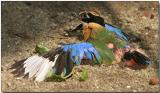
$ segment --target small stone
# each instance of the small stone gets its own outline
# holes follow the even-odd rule
[[[1,71],[4,71],[3,67],[2,66]]]
[[[61,45],[58,45],[58,47],[61,47]]]
[[[159,83],[159,79],[156,77],[152,77],[149,82],[150,85],[157,85]]]
[[[158,38],[158,35],[156,33],[155,38]]]
[[[22,83],[22,85],[27,85],[24,83]]]
[[[147,17],[143,16],[142,15],[142,19],[147,19]]]
[[[63,34],[66,36],[69,36],[69,34],[67,33]]]
[[[22,78],[18,77],[15,79],[19,80]]]
[[[72,24],[70,27],[71,29],[74,28],[75,28]]]
[[[8,49],[10,46],[11,45],[7,45]]]
[[[144,33],[147,35],[148,35],[148,33]]]
[[[127,88],[131,88],[131,86],[127,86]]]
[[[135,90],[133,90],[133,92],[138,92]]]
[[[147,17],[151,16],[150,15],[148,12],[144,12],[144,16]]]
[[[150,19],[154,19],[154,14],[151,14]]]
[[[146,30],[150,31],[151,29],[151,28],[147,26],[146,28],[145,26],[145,30]]]
[[[128,18],[125,19],[126,23],[132,23],[133,21],[133,19],[131,18],[126,17]]]

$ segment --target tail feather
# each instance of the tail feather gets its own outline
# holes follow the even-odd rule
[[[134,60],[139,64],[147,65],[151,64],[151,62],[150,58],[143,54],[137,51],[133,51],[132,54]]]
[[[126,52],[124,55],[123,59],[128,60],[134,59],[137,64],[142,65],[147,65],[151,64],[151,61],[149,57],[140,52],[136,51],[128,51],[130,52]]]

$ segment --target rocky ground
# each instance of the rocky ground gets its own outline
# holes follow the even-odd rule
[[[12,91],[17,92],[26,91],[24,92],[35,91],[96,91],[114,91],[147,92],[151,92],[158,91],[158,85],[149,85],[149,80],[152,76],[156,76],[157,72],[157,58],[158,20],[158,2],[2,2],[2,25],[1,23],[2,31],[1,33],[2,37],[2,87],[2,91],[8,92]],[[81,68],[86,68],[89,73],[89,79],[83,82],[78,81],[74,76],[62,82],[36,82],[32,80],[16,77],[11,72],[10,66],[17,61],[28,57],[34,54],[34,50],[37,43],[43,42],[46,47],[52,48],[56,48],[59,43],[69,43],[79,41],[76,37],[65,37],[61,35],[64,31],[72,28],[81,22],[74,15],[79,12],[88,8],[93,9],[98,9],[107,22],[121,28],[133,38],[131,42],[132,44],[136,44],[143,49],[150,57],[153,61],[153,64],[146,69],[140,70],[132,70],[128,68],[123,68],[118,65],[114,65],[108,66],[103,65],[99,67],[97,66],[90,66],[88,65],[75,67],[78,69]]]

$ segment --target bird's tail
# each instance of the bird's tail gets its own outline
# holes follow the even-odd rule
[[[122,59],[129,60],[133,59],[138,65],[142,65],[147,66],[151,64],[151,61],[149,57],[143,53],[139,52],[141,51],[133,50],[135,51],[130,51],[125,53],[123,57],[124,58]]]

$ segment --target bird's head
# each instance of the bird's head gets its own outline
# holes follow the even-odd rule
[[[84,22],[85,22],[89,23],[92,18],[92,14],[85,11],[83,13],[82,11],[79,15],[81,21],[82,20]]]
[[[100,14],[96,12],[92,11],[83,11],[79,13],[79,17],[81,21],[82,20],[84,22],[89,23],[91,19],[92,20],[95,16],[100,16]]]

